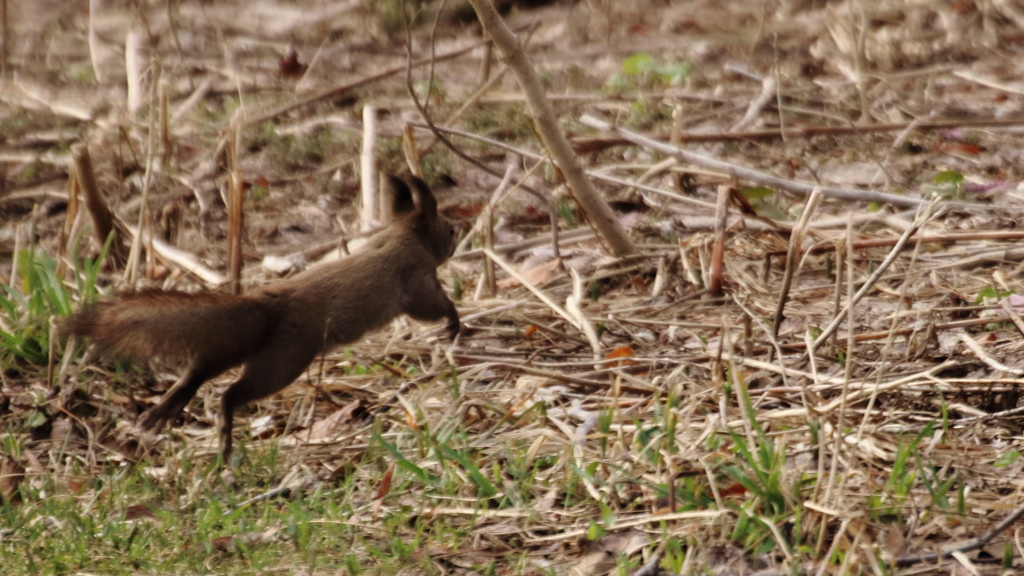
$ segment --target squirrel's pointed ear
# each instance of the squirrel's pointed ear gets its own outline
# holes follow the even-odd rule
[[[389,205],[391,212],[386,221],[392,221],[396,216],[415,213],[424,214],[435,214],[437,210],[437,203],[427,184],[421,179],[415,176],[409,175],[402,178],[389,174],[381,174],[381,189],[390,201]]]
[[[385,221],[390,221],[396,216],[413,212],[417,207],[417,203],[414,199],[413,194],[406,182],[394,175],[381,173],[381,185],[382,197],[387,198],[387,206],[390,210],[390,214],[386,216]]]
[[[433,214],[437,212],[437,202],[432,192],[426,182],[414,175],[409,175],[407,181],[412,190],[412,198],[419,211],[424,214]]]

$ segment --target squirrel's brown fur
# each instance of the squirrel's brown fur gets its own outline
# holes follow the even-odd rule
[[[387,182],[391,198],[392,224],[369,239],[366,247],[352,256],[267,285],[241,296],[173,291],[147,290],[122,295],[119,300],[90,305],[69,319],[69,332],[90,338],[103,350],[138,360],[156,356],[185,355],[191,360],[187,371],[158,404],[142,415],[141,427],[156,432],[179,414],[204,382],[235,366],[244,365],[242,376],[227,389],[222,400],[220,430],[221,452],[226,465],[232,449],[232,419],[236,408],[279,391],[296,379],[323,349],[357,340],[366,332],[382,327],[401,313],[426,322],[446,318],[448,333],[453,339],[460,329],[459,315],[438,281],[435,269],[450,256],[454,248],[454,230],[437,212],[436,200],[424,181],[412,176],[404,180],[389,175]]]

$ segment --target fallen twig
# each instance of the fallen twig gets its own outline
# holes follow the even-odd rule
[[[511,266],[495,253],[484,248],[484,254],[502,268],[517,281],[529,290],[555,313],[567,321],[577,329],[582,330],[582,327],[577,320],[563,308],[553,301],[551,298],[521,275]]]
[[[1024,240],[1024,231],[983,231],[981,232],[953,233],[947,234],[914,236],[908,239],[903,247],[907,247],[921,243],[941,243],[945,244],[969,241]],[[899,243],[900,238],[883,238],[857,241],[853,243],[854,250],[877,247],[889,247]],[[834,252],[837,246],[834,242],[825,244],[818,244],[807,249],[806,254],[816,255]],[[770,256],[781,256],[786,254],[786,250],[776,250],[765,253]],[[815,224],[811,223],[811,228],[819,228]]]
[[[862,125],[789,127],[782,129],[757,130],[740,132],[679,133],[679,143],[703,143],[714,142],[775,140],[783,138],[792,139],[807,138],[820,135],[839,135],[862,134],[905,131],[909,128],[916,130],[933,130],[962,127],[968,128],[997,127],[1012,127],[1024,125],[1024,116],[1001,119],[981,118],[957,120],[926,120],[898,123],[889,123]],[[578,138],[573,140],[574,145],[606,148],[631,143],[628,138]],[[658,139],[667,139],[669,135],[663,133],[653,136]]]
[[[954,553],[968,552],[982,548],[992,541],[995,537],[1008,528],[1024,516],[1024,505],[1020,505],[1015,511],[994,527],[991,531],[972,541],[952,549],[937,553],[902,556],[895,561],[896,566],[903,567],[919,563],[933,562],[939,559],[946,559],[952,557]]]
[[[923,215],[915,220],[911,227],[907,229],[885,259],[878,266],[857,292],[851,296],[845,307],[822,332],[814,341],[812,346],[806,354],[813,354],[837,329],[844,320],[846,315],[845,311],[857,305],[862,298],[870,291],[878,280],[895,260],[909,240],[917,231],[921,227],[932,217],[934,202],[927,206]],[[853,331],[855,326],[848,326],[848,330]]]
[[[585,114],[579,118],[582,124],[595,128],[612,132],[634,144],[679,157],[688,162],[716,170],[722,171],[734,177],[764,185],[772,186],[801,195],[809,195],[816,186],[786,179],[685,150],[621,128],[589,114]],[[865,202],[877,202],[903,207],[916,207],[922,204],[923,200],[872,190],[861,190],[832,187],[818,187],[825,196],[846,200]]]

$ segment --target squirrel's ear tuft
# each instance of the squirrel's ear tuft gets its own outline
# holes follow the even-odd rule
[[[421,214],[436,214],[437,206],[436,201],[427,184],[421,179],[415,176],[409,175],[402,178],[389,174],[382,175],[381,189],[385,192],[386,197],[390,198],[391,219],[397,216],[417,212]]]
[[[412,198],[420,212],[424,214],[433,214],[437,212],[437,202],[432,192],[426,182],[414,175],[410,175],[407,180],[412,190]]]
[[[381,174],[381,184],[382,196],[389,200],[390,218],[386,218],[385,221],[390,221],[396,216],[410,213],[416,210],[418,204],[414,198],[413,193],[405,181],[398,177],[391,174]]]

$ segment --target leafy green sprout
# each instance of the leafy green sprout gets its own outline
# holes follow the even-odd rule
[[[13,271],[16,281],[0,286],[0,325],[4,326],[4,330],[0,330],[0,367],[10,368],[15,365],[45,365],[48,359],[51,333],[51,318],[58,318],[70,315],[74,306],[74,289],[59,273],[60,268],[57,259],[34,247],[20,251],[17,269]],[[113,234],[107,240],[98,258],[94,260],[84,259],[79,261],[74,251],[68,258],[75,263],[73,280],[80,300],[88,301],[97,295],[96,280],[112,244]]]
[[[962,196],[963,188],[965,177],[961,173],[951,170],[947,170],[938,173],[934,178],[932,184],[929,188],[931,192],[940,198],[947,199],[955,199]]]
[[[998,289],[993,286],[989,286],[981,290],[980,290],[974,301],[975,306],[984,304],[988,301],[997,301],[1015,294],[1015,291],[1011,290],[1003,291]]]
[[[658,64],[650,54],[641,52],[630,55],[623,61],[620,71],[609,79],[608,86],[613,89],[644,88],[653,88],[669,86],[675,87],[682,85],[689,75],[692,69],[692,64],[687,61],[676,62],[665,64]]]
[[[771,201],[775,196],[775,190],[766,186],[753,187],[743,188],[739,190],[740,194],[749,201],[751,205],[761,215],[777,221],[785,221],[792,220],[792,217]]]

